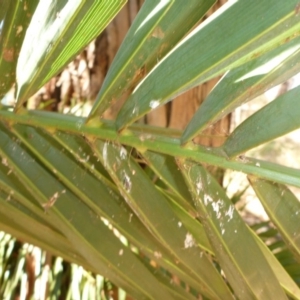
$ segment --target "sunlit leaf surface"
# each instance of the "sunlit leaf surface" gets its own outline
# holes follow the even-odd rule
[[[210,7],[214,4],[215,0],[189,0],[188,3],[176,0],[161,1],[155,0],[150,1],[146,1],[135,20],[121,46],[111,67],[91,112],[89,118],[91,119],[100,115],[106,110],[113,101],[120,100],[120,96],[125,93],[130,93],[133,89],[152,69],[176,44],[204,15]]]
[[[45,0],[39,2],[27,31],[18,60],[16,76],[18,88],[17,93],[18,101],[16,107],[17,111],[27,99],[32,94],[56,74],[81,50],[106,27],[111,20],[126,2],[126,0],[112,1],[105,0],[101,1],[80,0],[68,1],[67,0],[50,2]]]
[[[249,101],[260,95],[265,91],[279,83],[283,82],[299,72],[298,62],[300,57],[300,38],[298,37],[288,43],[281,46],[253,60],[242,66],[230,71],[223,77],[203,103],[195,114],[182,135],[182,143],[185,143],[194,137],[202,131],[225,116],[233,111],[237,107],[244,103]]]
[[[250,117],[234,130],[225,143],[223,148],[229,157],[235,156],[268,141],[272,140],[283,135],[299,128],[300,126],[300,110],[298,101],[300,94],[300,87],[297,87],[292,90],[282,95],[269,104],[267,105]]]
[[[284,185],[300,187],[300,170],[242,155],[247,150],[299,128],[299,86],[285,93],[244,121],[218,149],[194,144],[192,139],[219,119],[272,86],[288,79],[299,71],[299,54],[300,6],[298,1],[242,0],[230,2],[200,23],[215,1],[146,0],[119,50],[88,118],[43,111],[27,111],[23,108],[28,98],[64,67],[72,58],[107,26],[126,1],[48,1],[16,2],[2,1],[0,12],[0,95],[4,95],[16,80],[18,100],[14,112],[2,104],[0,108],[0,228],[22,240],[30,242],[98,274],[99,285],[103,284],[104,276],[123,290],[135,299],[288,299],[300,299],[299,284],[299,201]],[[209,95],[184,131],[167,128],[157,128],[134,122],[148,112],[165,103],[184,91],[218,75],[224,75]],[[272,223],[259,222],[250,228],[214,177],[207,172],[206,165],[243,172],[248,175],[252,186],[271,219]],[[106,121],[100,117],[116,101],[126,101],[116,120]],[[19,256],[17,266],[24,266],[24,257]],[[0,288],[7,293],[10,283]],[[4,250],[0,234],[0,255]],[[14,273],[8,280],[18,280]]]
[[[296,36],[300,28],[299,16],[295,11],[298,0],[286,2],[275,2],[256,0],[251,2],[243,0],[244,1],[229,1],[215,14],[207,19],[197,27],[187,36],[170,52],[132,93],[123,106],[116,120],[118,129],[122,129],[156,107],[169,101],[177,95],[190,88],[217,76],[254,58]]]
[[[274,274],[247,227],[222,189],[211,175],[201,166],[188,162],[182,161],[180,166],[190,187],[193,198],[205,230],[215,252],[221,267],[224,271],[227,278],[238,297],[243,299],[260,298],[276,298],[285,299],[284,295]],[[265,276],[272,282],[271,286],[268,281],[264,280]]]
[[[270,218],[276,226],[283,237],[286,241],[287,246],[291,249],[298,261],[300,261],[300,243],[299,236],[298,232],[300,231],[299,224],[300,202],[295,196],[287,187],[253,177],[250,177],[250,182],[260,200],[264,207]]]

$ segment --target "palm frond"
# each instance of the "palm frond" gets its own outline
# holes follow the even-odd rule
[[[207,127],[245,102],[259,95],[271,86],[286,80],[298,72],[298,63],[300,18],[297,0],[272,2],[268,0],[230,1],[202,23],[198,23],[215,1],[190,1],[188,5],[179,0],[146,1],[117,54],[90,114],[87,118],[42,111],[27,111],[22,107],[28,98],[61,69],[89,42],[99,34],[125,3],[125,1],[86,1],[50,3],[46,11],[43,1],[32,3],[32,17],[22,5],[6,4],[5,10],[18,13],[18,20],[23,20],[19,43],[20,55],[11,59],[7,46],[15,42],[16,33],[11,31],[16,21],[8,12],[1,26],[0,61],[1,95],[5,94],[15,81],[17,86],[17,102],[13,110],[2,105],[0,111],[0,228],[105,277],[137,299],[196,299],[200,295],[210,299],[275,299],[300,298],[295,261],[289,268],[243,220],[223,189],[204,167],[210,165],[245,173],[279,233],[299,260],[298,200],[285,185],[300,187],[300,170],[244,156],[244,152],[270,140],[299,128],[297,99],[299,88],[289,91],[250,117],[232,132],[222,147],[210,148],[194,144],[192,140]],[[133,123],[146,114],[188,89],[221,74],[225,74],[183,132]],[[116,119],[109,121],[100,117],[114,102],[125,101]],[[160,179],[155,181],[151,174]]]

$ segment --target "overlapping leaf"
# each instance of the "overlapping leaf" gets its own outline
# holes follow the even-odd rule
[[[253,233],[253,235],[261,250],[273,271],[278,280],[285,291],[287,295],[294,299],[300,299],[300,290],[298,286],[295,281],[295,277],[291,278],[287,271],[271,251],[262,241],[257,235]]]
[[[150,179],[146,176],[141,168],[130,156],[126,149],[120,146],[99,140],[92,140],[93,147],[105,167],[113,179],[129,205],[138,217],[152,234],[174,257],[180,264],[182,268],[187,269],[188,273],[198,281],[198,289],[205,295],[211,298],[222,299],[232,297],[227,287],[205,252],[196,247],[194,239],[174,213],[163,195],[159,193],[151,183]]]
[[[234,130],[232,134],[228,138],[223,147],[224,150],[230,158],[231,157],[235,156],[266,142],[274,139],[299,128],[300,126],[300,110],[299,105],[300,87],[297,87],[282,95],[264,107],[246,120]]]
[[[0,211],[1,221],[0,220],[2,230],[13,234],[20,239],[36,245],[42,248],[47,249],[52,253],[65,259],[70,260],[70,256],[73,261],[89,269],[93,269],[92,265],[87,263],[77,252],[68,240],[60,234],[50,229],[40,222],[36,220],[36,216],[31,213],[25,213],[19,205],[16,207],[6,200],[7,197],[1,199]],[[26,224],[26,228],[24,228],[24,224]]]
[[[270,218],[286,242],[286,245],[291,249],[298,261],[300,261],[300,250],[299,231],[300,233],[299,221],[300,205],[299,201],[291,191],[287,187],[254,177],[249,177],[251,184],[264,207]]]
[[[17,60],[28,25],[39,1],[37,0],[27,2],[17,1],[2,1],[0,5],[0,50],[0,72],[1,76],[0,91],[0,100],[6,92],[10,89],[15,80]]]
[[[286,2],[274,2],[257,0],[253,1],[241,0],[239,1],[229,1],[214,15],[210,17],[197,27],[170,52],[131,94],[120,111],[116,121],[119,130],[124,128],[158,106],[165,103],[184,91],[196,85],[215,77],[256,57],[271,49],[278,47],[278,44],[283,43],[296,36],[300,28],[299,17],[294,8],[298,4],[297,0]]]
[[[173,210],[179,218],[184,226],[192,233],[196,241],[200,247],[207,251],[212,252],[211,246],[203,229],[202,225],[196,219],[198,214],[196,209],[194,208],[191,197],[187,188],[184,182],[184,179],[173,157],[168,156],[156,153],[149,151],[147,151],[141,154],[148,164],[165,184],[174,192],[177,197],[169,194],[166,191],[166,194],[170,200],[170,204]]]
[[[18,101],[16,107],[17,111],[27,99],[30,96],[62,69],[70,60],[106,27],[111,20],[126,2],[126,0],[114,1],[110,1],[106,0],[102,1],[78,0],[70,1],[65,0],[57,2],[40,1],[35,11],[25,37],[19,57],[17,67],[17,82],[18,88],[17,93]]]
[[[252,184],[276,226],[298,258],[298,201],[286,188],[260,178],[300,187],[298,170],[238,155],[244,151],[299,127],[297,103],[299,88],[290,91],[251,117],[234,132],[221,149],[209,149],[189,143],[181,147],[196,134],[243,102],[262,92],[266,88],[295,74],[298,68],[300,18],[298,1],[241,0],[230,2],[180,41],[212,5],[214,1],[192,1],[187,4],[178,0],[154,1],[148,0],[144,5],[118,54],[88,120],[97,118],[113,101],[132,93],[118,117],[117,122],[89,122],[84,118],[39,112],[24,112],[18,115],[1,108],[0,117],[8,126],[0,125],[0,227],[78,263],[109,278],[137,299],[194,299],[188,288],[211,299],[230,299],[236,297],[243,299],[286,299],[284,292],[293,298],[300,299],[298,288],[279,262],[253,232],[246,226],[221,188],[199,163],[238,170],[256,177],[251,177]],[[123,5],[124,1],[64,1],[58,2],[40,1],[27,33],[18,64],[18,111],[29,96],[63,67],[85,44],[99,33]],[[180,140],[181,132],[138,125],[128,125],[150,110],[168,101],[176,94],[231,69],[213,91]],[[24,3],[11,4],[10,15],[20,13],[20,17],[2,24],[1,20],[8,14],[7,7],[0,14],[1,50],[13,41],[17,23],[24,15]],[[124,236],[130,244],[137,248],[140,256],[135,254],[107,227],[107,223]],[[280,55],[284,55],[266,73],[258,75],[252,72]],[[133,147],[148,165],[144,170],[132,156],[126,146]],[[233,291],[229,289],[212,259],[221,267]],[[157,185],[150,180],[146,170],[152,170],[159,179]],[[0,79],[6,74],[1,71],[6,53],[2,51],[0,66]],[[175,276],[186,289],[169,281]],[[175,156],[179,159],[183,177],[175,162]],[[291,265],[290,273],[293,278],[298,276]],[[4,88],[5,92],[11,81],[11,75]],[[34,45],[38,38],[40,48]],[[121,134],[117,130],[126,128]]]
[[[270,88],[290,78],[299,72],[300,44],[300,38],[298,37],[292,41],[277,48],[227,73],[214,88],[199,108],[183,133],[181,140],[185,144],[206,128],[231,112],[237,107],[245,102],[249,101],[260,95]]]
[[[265,299],[287,299],[283,293],[273,272],[247,227],[227,197],[224,191],[215,180],[202,166],[186,161],[180,161],[180,167],[188,183],[202,222],[208,237],[215,252],[221,267],[224,271],[229,282],[237,296],[242,299],[264,298]],[[269,285],[269,280],[273,285]],[[263,279],[268,278],[267,282]]]
[[[61,231],[70,241],[73,245],[77,247],[78,251],[94,269],[109,277],[115,283],[126,290],[132,295],[137,298],[143,298],[146,294],[149,299],[156,299],[162,294],[167,299],[171,299],[168,293],[160,285],[153,276],[134,255],[130,250],[121,243],[101,220],[95,212],[93,211],[67,188],[48,172],[23,148],[22,156],[19,156],[21,146],[17,143],[7,143],[10,139],[16,139],[2,127],[1,134],[1,156],[6,158],[8,164],[19,177],[28,190],[35,193],[36,198],[39,202],[48,212],[51,217],[52,222],[60,226]],[[95,239],[95,232],[100,237],[106,238]],[[81,220],[86,220],[83,224]],[[11,148],[14,147],[13,152]]]
[[[64,145],[69,145],[66,148],[61,148],[53,139],[43,132],[30,127],[20,126],[16,125],[13,131],[27,146],[47,167],[51,171],[76,195],[92,210],[111,224],[130,242],[136,246],[153,260],[158,262],[172,273],[175,274],[193,286],[197,286],[196,281],[191,278],[174,263],[172,257],[153,238],[119,195],[118,190],[98,171],[102,169],[98,162],[94,158],[94,164],[89,166],[88,169],[82,168],[81,165],[72,160],[65,150],[67,148],[69,152],[75,155],[79,162],[86,166],[93,161],[93,155],[85,140],[75,136],[68,136],[67,138],[61,133],[55,134],[57,140]],[[81,148],[79,154],[76,145],[81,140]],[[156,253],[160,253],[163,257],[162,258]],[[92,176],[92,172],[96,177]]]
[[[148,149],[152,151],[177,157],[191,159],[200,163],[204,163],[220,167],[226,169],[230,169],[240,171],[250,175],[253,175],[281,183],[300,187],[300,170],[252,158],[241,156],[230,160],[226,154],[222,149],[212,149],[190,144],[184,148],[180,146],[180,139],[174,136],[174,130],[169,130],[138,125],[139,126],[132,126],[127,130],[125,134],[119,135],[113,122],[105,122],[100,127],[96,127],[84,125],[85,119],[80,117],[70,116],[40,111],[29,111],[23,114],[17,115],[3,109],[0,113],[2,119],[8,122],[15,122],[52,130],[58,130],[75,133],[79,133],[88,137],[96,137],[108,141],[116,141],[119,143],[133,147],[142,152]],[[176,136],[178,136],[178,131],[176,131]]]
[[[114,61],[111,66],[90,115],[89,119],[99,116],[108,108],[111,102],[118,100],[122,94],[131,92],[133,89],[151,70],[176,44],[183,36],[189,32],[192,28],[204,15],[216,0],[190,0],[188,4],[179,0],[169,0],[163,1],[153,0],[151,1],[146,1],[139,12],[121,46]]]

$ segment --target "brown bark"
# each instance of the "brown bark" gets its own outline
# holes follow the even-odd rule
[[[60,75],[54,78],[40,90],[37,94],[32,97],[28,103],[28,108],[34,108],[39,107],[43,103],[47,105],[49,110],[58,110],[63,112],[67,112],[72,109],[78,114],[84,114],[87,112],[80,106],[87,103],[87,109],[89,109],[97,95],[100,89],[108,69],[117,52],[120,45],[143,2],[142,0],[130,0],[102,34],[94,41],[72,62],[67,67]],[[174,128],[183,130],[215,84],[218,79],[213,79],[179,96],[170,103],[154,110],[140,121],[152,125],[157,126]],[[206,130],[193,141],[206,146],[220,146],[229,131],[230,121],[229,115]],[[118,102],[108,109],[103,116],[106,119],[114,119],[122,104],[122,100]],[[208,12],[207,16],[211,14],[223,4],[227,0],[219,0],[217,4]]]
[[[48,104],[48,109],[57,109],[62,112],[72,112],[78,115],[87,115],[90,108],[100,89],[108,69],[117,52],[119,47],[136,15],[142,4],[143,0],[130,0],[102,34],[94,41],[71,63],[67,67],[60,75],[53,79],[46,85],[34,96],[29,103],[29,108],[33,108],[39,106],[41,102]],[[145,123],[156,126],[173,128],[183,130],[189,122],[196,111],[217,82],[219,78],[215,78],[184,93],[166,105],[159,107],[140,120],[139,122]],[[194,142],[206,146],[217,147],[222,145],[230,129],[230,116],[228,116],[211,126],[194,139]],[[114,119],[123,103],[122,99],[113,105],[103,114],[104,119]],[[227,1],[225,0],[219,0],[213,8],[207,13],[206,17],[211,14]],[[219,182],[222,183],[222,174],[216,169],[212,167],[211,171],[220,178]]]
[[[153,112],[147,116],[147,123],[159,126],[167,126],[171,128],[179,129],[183,130],[190,121],[196,111],[220,78],[216,78],[198,86],[182,94],[173,100],[167,108],[165,107]],[[194,142],[206,146],[216,147],[221,145],[229,132],[230,126],[230,116],[228,116],[211,126],[195,139]],[[214,7],[211,8],[206,17],[210,15],[226,2],[226,0],[219,0]]]

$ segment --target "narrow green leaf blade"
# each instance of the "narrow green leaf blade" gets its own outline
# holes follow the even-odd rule
[[[58,1],[40,1],[28,28],[18,61],[17,68],[17,83],[18,87],[17,92],[18,101],[15,109],[18,110],[26,100],[53,76],[59,72],[78,52],[102,31],[126,2],[126,0],[114,1],[103,0],[103,1],[75,0],[71,2],[66,0]]]
[[[185,147],[181,147],[178,130],[174,138],[174,130],[170,129],[164,129],[138,125],[131,125],[125,134],[119,135],[113,122],[105,122],[99,127],[95,127],[84,125],[85,119],[69,115],[64,115],[42,111],[29,111],[23,114],[15,114],[11,112],[0,109],[0,115],[2,120],[6,122],[15,122],[49,130],[59,130],[71,133],[83,135],[90,140],[97,138],[112,142],[117,141],[122,144],[135,148],[141,152],[148,150],[180,158],[191,159],[197,162],[217,166],[226,169],[226,168],[246,173],[246,174],[253,175],[285,184],[300,187],[300,170],[252,158],[241,156],[230,160],[222,148],[213,149],[202,147],[198,145],[189,144]]]
[[[194,216],[190,214],[193,214],[189,212],[182,208],[177,202],[172,199],[170,199],[170,204],[172,208],[172,209],[178,217],[182,223],[193,236],[199,247],[213,255],[214,255],[214,253],[206,234],[202,224],[199,222],[198,217],[196,220],[197,214]],[[169,198],[171,198],[170,195]]]
[[[7,1],[3,1],[1,2],[0,17],[0,21],[3,22],[3,20],[4,20],[8,10],[9,9],[9,5],[10,1],[6,0]]]
[[[2,1],[0,5],[1,14],[4,13],[4,16],[0,16],[0,83],[0,100],[6,92],[10,89],[15,81],[17,60],[27,28],[33,13],[38,3],[38,0],[28,1],[29,2],[17,1]]]
[[[300,298],[300,290],[296,283],[287,272],[285,269],[273,254],[271,251],[255,233],[253,231],[253,235],[256,240],[257,243],[269,264],[283,289],[285,290],[286,294],[292,298],[293,299],[299,300]]]
[[[287,299],[280,286],[273,272],[249,230],[228,198],[223,190],[212,176],[201,166],[189,161],[180,161],[180,166],[190,187],[197,208],[199,212],[202,223],[220,264],[229,282],[238,298],[243,299]]]
[[[199,283],[197,287],[203,294],[217,299],[232,298],[231,294],[220,275],[216,270],[206,254],[201,251],[198,247],[195,247],[194,240],[192,236],[181,223],[177,217],[173,212],[164,196],[154,187],[151,181],[138,164],[134,161],[123,147],[99,140],[93,140],[91,142],[95,151],[98,155],[101,161],[117,185],[125,199],[132,209],[148,229],[170,252],[178,262],[188,270],[190,275],[197,279]]]
[[[169,202],[171,207],[182,223],[194,237],[199,246],[206,251],[212,253],[212,249],[202,225],[196,220],[197,212],[193,205],[192,199],[184,180],[184,179],[173,157],[157,153],[151,151],[147,151],[140,154],[146,161],[148,165],[176,196],[173,195],[165,190],[165,194],[170,201]]]
[[[279,1],[270,3],[270,0],[257,0],[253,1],[241,0],[227,2],[223,7],[197,27],[172,50],[143,81],[132,93],[122,108],[117,118],[117,128],[121,130],[151,110],[168,101],[172,98],[186,90],[242,64],[276,47],[290,38],[297,36],[300,28],[299,17],[295,10],[298,0],[294,0],[286,2]],[[230,34],[231,38],[227,39]]]
[[[288,296],[292,297],[294,299],[300,299],[300,290],[296,283],[291,277],[288,273],[287,271],[277,259],[275,256],[265,243],[252,231],[253,236],[273,271],[283,289],[284,289]]]
[[[162,294],[165,299],[172,299],[167,292],[132,252],[131,250],[124,245],[102,221],[97,214],[64,186],[56,177],[51,174],[38,163],[24,148],[20,150],[20,144],[14,143],[15,151],[10,151],[11,143],[8,142],[17,139],[3,128],[0,131],[0,148],[1,155],[6,157],[8,165],[12,167],[24,185],[33,188],[41,205],[46,209],[48,213],[60,227],[62,232],[90,265],[94,266],[94,270],[110,278],[113,282],[127,291],[133,296],[137,298],[147,297],[151,299],[158,299]],[[95,232],[101,238],[95,240]],[[81,220],[85,220],[84,224]]]
[[[14,196],[14,198],[18,199],[22,205],[26,206],[29,209],[37,213],[41,208],[37,200],[33,197],[19,180],[17,176],[14,174],[13,170],[8,167],[8,165],[5,165],[6,159],[6,157],[1,157],[2,163],[1,165],[0,163],[0,189],[8,194],[8,201],[10,198],[10,196]]]
[[[249,176],[249,180],[254,190],[259,198],[270,218],[281,234],[287,245],[294,254],[297,260],[300,261],[300,224],[299,220],[300,206],[299,200],[295,196],[288,188],[282,185],[254,177]]]
[[[64,237],[38,221],[30,214],[25,213],[20,206],[13,205],[5,199],[0,199],[0,213],[1,217],[0,226],[1,230],[4,230],[27,242],[33,243],[46,250],[56,255],[61,256],[68,260],[88,266],[85,260],[80,257],[71,243]],[[26,227],[23,225],[26,224]]]
[[[146,259],[141,258],[141,259],[145,265],[159,281],[159,282],[167,288],[170,293],[174,298],[174,300],[195,300],[196,298],[195,294],[193,295],[184,287],[182,285],[174,284],[173,280],[172,279],[173,273],[172,275],[165,272],[163,269],[159,268],[153,268]]]
[[[19,138],[49,170],[54,172],[58,179],[76,195],[99,216],[103,217],[112,225],[131,243],[137,247],[143,253],[173,274],[177,276],[193,287],[197,286],[197,282],[175,263],[173,258],[169,254],[153,237],[122,199],[117,190],[116,186],[102,176],[91,176],[102,170],[97,159],[93,160],[94,154],[87,144],[85,139],[77,136],[64,134],[60,132],[49,135],[42,131],[28,126],[21,126],[15,125],[12,130]],[[63,145],[68,145],[68,150],[78,161],[77,163],[68,156]],[[52,138],[60,142],[61,148]],[[156,253],[161,253],[161,257]]]
[[[282,95],[267,105],[251,116],[238,126],[228,138],[223,146],[223,148],[229,157],[233,157],[266,142],[274,139],[299,128],[300,126],[300,117],[299,119],[300,111],[299,101],[300,91],[300,86],[293,89]]]
[[[61,131],[57,131],[51,136],[66,150],[82,165],[87,169],[99,180],[109,187],[113,188],[116,186],[112,182],[112,180],[107,172],[102,165],[97,160],[94,156],[92,150],[88,144],[86,139],[80,135],[80,136],[76,135],[72,135],[66,132]],[[51,130],[49,133],[51,134]]]
[[[192,200],[188,190],[187,186],[181,173],[179,170],[174,158],[170,156],[165,155],[151,151],[146,151],[141,153],[142,156],[150,167],[165,184],[178,196],[182,199],[181,204],[183,205],[188,209],[192,204]]]
[[[251,100],[260,95],[267,90],[276,85],[285,81],[299,72],[299,67],[298,62],[300,58],[300,38],[298,37],[288,43],[281,46],[235,69],[228,72],[219,82],[201,105],[184,131],[181,138],[182,143],[185,144],[206,128],[231,112],[243,103]]]
[[[146,1],[139,12],[121,46],[110,68],[96,101],[90,114],[89,119],[102,115],[112,102],[120,99],[122,94],[130,92],[145,76],[176,44],[204,15],[216,0],[191,0],[187,3],[180,0],[171,0],[165,1],[153,0],[151,1]]]

